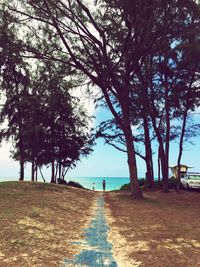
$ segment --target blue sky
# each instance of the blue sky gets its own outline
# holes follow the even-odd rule
[[[101,139],[98,141],[93,153],[86,159],[83,159],[82,162],[78,163],[77,167],[69,173],[72,177],[81,176],[100,176],[104,177],[108,176],[117,177],[127,177],[128,173],[127,158],[126,153],[121,152],[112,147],[108,145],[104,145],[104,141]],[[182,163],[192,167],[191,171],[200,171],[200,138],[193,138],[192,141],[194,145],[187,143],[184,144],[184,149],[182,159]],[[174,142],[170,144],[170,165],[176,165],[178,154],[178,144]],[[146,169],[144,161],[137,157],[138,173],[138,177],[144,177]],[[154,145],[153,148],[154,155],[153,155],[155,170],[155,177],[157,177],[157,145]]]
[[[121,152],[112,147],[108,145],[104,145],[104,141],[102,139],[98,139],[95,147],[93,153],[86,158],[84,158],[78,163],[76,168],[68,173],[67,177],[85,177],[89,176],[100,177],[98,176],[107,177],[128,177],[128,173],[127,158],[126,153]],[[18,163],[9,158],[9,152],[11,145],[4,142],[0,150],[0,180],[10,179],[13,178],[18,179],[19,167]],[[200,171],[200,138],[196,138],[192,140],[194,145],[187,143],[184,144],[184,150],[182,159],[182,163],[194,167],[191,171]],[[170,156],[170,164],[175,165],[177,161],[178,145],[175,143],[171,143]],[[104,110],[98,110],[95,112],[96,118],[95,125],[100,121],[110,116],[108,111]],[[144,177],[145,173],[145,163],[139,158],[137,158],[138,172],[138,177]],[[155,177],[157,177],[157,153],[154,154],[155,172]],[[30,169],[31,168],[27,167],[25,173],[25,177],[30,177]],[[45,173],[46,178],[50,176],[50,170],[46,170]],[[154,145],[153,150],[155,152],[157,152],[157,145]],[[197,115],[196,120],[200,120],[200,115]]]

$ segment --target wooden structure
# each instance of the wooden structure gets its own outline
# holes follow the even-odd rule
[[[193,168],[186,165],[182,165],[181,163],[180,168],[180,177],[184,177],[186,174],[188,170],[188,168]],[[174,165],[176,166],[169,166],[170,170],[171,169],[172,174],[176,179],[178,176],[178,165]]]

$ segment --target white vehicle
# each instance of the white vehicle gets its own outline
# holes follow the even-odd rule
[[[200,189],[200,173],[185,173],[187,174],[183,177],[181,177],[181,183],[184,188],[190,189],[194,188],[195,189]]]

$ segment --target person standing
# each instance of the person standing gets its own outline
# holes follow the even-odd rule
[[[92,189],[95,190],[95,183],[93,181],[93,184]]]
[[[104,179],[102,183],[103,191],[105,191],[106,185],[106,181]]]

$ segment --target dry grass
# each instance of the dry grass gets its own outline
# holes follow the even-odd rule
[[[71,243],[82,239],[83,229],[91,218],[92,208],[95,197],[94,192],[63,186],[38,183],[20,182],[5,182],[0,184],[0,266],[3,267],[24,267],[28,266],[35,267],[40,267],[62,266],[62,261],[65,257],[70,258],[80,251],[78,246]]]
[[[107,219],[111,227],[109,238],[113,245],[114,255],[118,262],[118,265],[124,267],[148,266],[161,267],[171,267],[175,266],[186,267],[195,267],[200,266],[200,192],[187,192],[185,191],[181,193],[171,192],[167,194],[160,192],[150,193],[145,193],[145,201],[136,201],[132,200],[128,192],[112,192],[105,194],[107,206]]]
[[[95,200],[98,194],[91,191],[56,185],[24,182],[8,182],[0,184],[0,267],[45,267],[62,266],[63,258],[70,258],[80,251],[78,243],[83,237],[83,230],[89,221],[94,210]],[[160,192],[145,193],[145,201],[133,201],[127,192],[115,192],[105,193],[106,205],[106,216],[110,227],[109,238],[113,245],[113,251],[119,267],[140,267],[144,266],[165,267],[196,267],[200,265],[200,192],[185,192],[178,194],[174,192],[164,194]],[[77,245],[72,243],[77,241]]]

